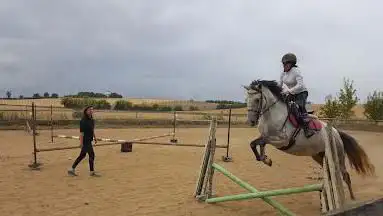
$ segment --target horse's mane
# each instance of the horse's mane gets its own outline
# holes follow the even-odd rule
[[[271,91],[273,95],[277,97],[279,100],[284,101],[284,97],[282,94],[282,88],[279,86],[277,81],[273,80],[254,80],[250,85],[251,88],[255,90],[256,86],[260,85],[267,88]]]

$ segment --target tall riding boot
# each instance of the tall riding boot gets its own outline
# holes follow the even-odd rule
[[[309,122],[304,120],[302,117],[302,124],[305,136],[307,137],[305,138],[309,138],[315,134],[315,132],[311,129],[309,127]]]
[[[309,127],[309,122],[305,121],[305,114],[304,114],[300,112],[298,107],[294,106],[291,108],[293,108],[292,110],[298,122],[302,127],[304,131],[306,138],[308,138],[314,135],[315,133]]]

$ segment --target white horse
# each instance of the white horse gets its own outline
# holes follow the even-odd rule
[[[310,128],[315,131],[314,135],[308,138],[303,133],[295,118],[289,111],[289,104],[285,96],[281,94],[282,89],[276,81],[258,80],[252,82],[249,86],[243,86],[247,91],[246,100],[248,112],[248,121],[252,127],[257,125],[261,136],[251,142],[250,146],[258,161],[262,161],[271,167],[273,161],[265,155],[265,145],[270,144],[280,150],[292,155],[303,156],[310,156],[318,163],[322,166],[325,153],[325,145],[328,135],[325,129],[327,124],[313,115],[308,115]],[[345,160],[345,151],[351,165],[360,175],[374,175],[375,170],[374,165],[371,164],[367,155],[363,149],[353,137],[346,133],[335,128],[332,128],[332,134],[335,138],[339,159],[343,179],[347,185],[349,190],[351,199],[355,199],[351,186],[351,179],[349,174],[346,169]],[[258,153],[257,146],[260,146],[260,153]]]

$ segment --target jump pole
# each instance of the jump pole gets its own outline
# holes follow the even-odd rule
[[[230,103],[229,114],[228,126],[227,135],[227,144],[225,145],[226,151],[226,155],[222,156],[222,161],[225,162],[231,162],[233,161],[232,156],[229,155],[230,143],[231,122],[232,111],[232,107]],[[173,136],[171,140],[169,141],[172,143],[176,143],[179,141],[175,138],[176,130],[177,115],[175,110],[173,113]],[[210,124],[212,120],[187,120],[187,122],[210,122]],[[203,147],[206,145],[201,145],[197,147]],[[223,148],[223,146],[219,146],[216,148]],[[217,123],[217,120],[214,121]]]
[[[51,139],[51,143],[55,142],[54,141],[54,135],[53,120],[53,105],[51,105],[50,108],[50,125]]]
[[[162,137],[171,136],[171,134],[164,134],[166,135],[155,136],[130,140],[119,140],[103,138],[97,138],[98,141],[106,141],[111,143],[106,143],[96,144],[93,146],[105,146],[116,145],[120,145],[124,143],[129,143],[143,145],[155,145],[170,146],[174,146],[195,147],[205,147],[205,145],[193,144],[182,144],[178,143],[176,144],[172,143],[156,142],[143,141]],[[54,151],[60,150],[75,149],[80,147],[78,146],[72,146],[68,147],[61,147],[51,148],[41,149],[37,149],[37,152],[41,152]],[[76,136],[56,135],[55,137],[59,138],[74,139],[80,139],[78,138],[80,137]],[[226,146],[224,145],[219,145],[221,146],[217,146],[217,148],[226,148]]]
[[[34,102],[32,102],[32,125],[33,143],[33,163],[29,164],[28,166],[33,170],[39,170],[39,168],[41,164],[37,162],[37,155],[36,138],[36,108]]]
[[[341,209],[344,205],[344,195],[343,188],[340,181],[335,181],[341,178],[339,170],[335,167],[339,164],[334,163],[334,157],[337,161],[335,142],[330,132],[326,144],[326,154],[324,162],[324,181],[317,184],[306,185],[301,187],[282,189],[263,191],[259,191],[251,185],[237,177],[221,166],[213,162],[214,158],[215,144],[215,138],[209,140],[206,146],[199,177],[194,195],[197,200],[207,203],[215,203],[229,201],[235,201],[259,198],[278,210],[281,214],[291,216],[296,215],[281,204],[271,199],[270,196],[277,196],[286,195],[309,192],[319,191],[321,195],[321,201],[322,213],[326,213],[332,210]],[[230,179],[234,182],[250,192],[250,193],[231,195],[220,197],[213,197],[212,186],[214,171],[214,169]],[[333,130],[330,123],[326,129],[329,131]]]
[[[177,114],[175,110],[173,113],[173,130],[172,137],[170,141],[172,143],[176,143],[179,141],[175,138],[176,130],[176,126]]]
[[[232,107],[230,104],[229,113],[228,128],[227,137],[227,141],[226,156],[222,156],[222,160],[225,162],[232,162],[232,158],[233,157],[229,156],[230,140],[231,124],[232,108]]]

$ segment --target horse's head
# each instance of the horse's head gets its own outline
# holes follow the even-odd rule
[[[246,95],[247,111],[248,123],[252,126],[257,125],[262,114],[266,112],[278,101],[278,97],[282,97],[281,92],[282,89],[278,86],[277,82],[273,81],[257,80],[252,82],[249,86],[243,86],[246,90]]]

